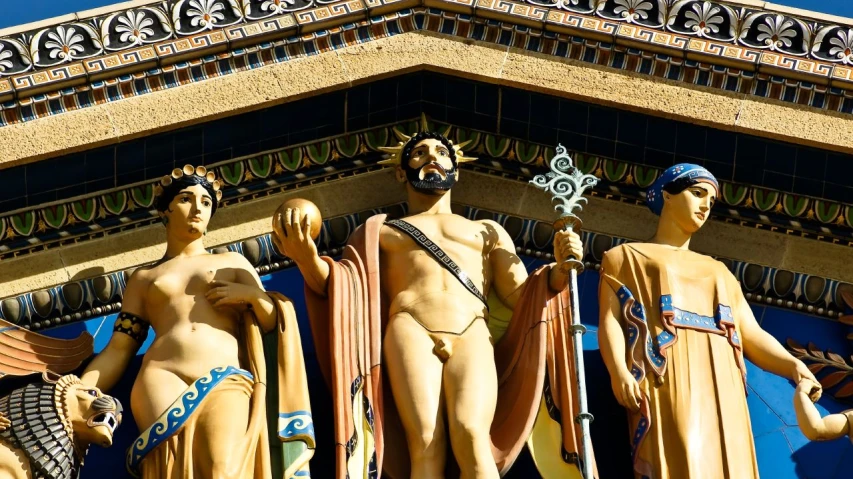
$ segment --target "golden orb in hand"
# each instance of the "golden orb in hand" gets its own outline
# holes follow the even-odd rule
[[[310,220],[311,225],[310,236],[315,241],[320,235],[322,224],[322,216],[317,206],[312,202],[306,199],[300,198],[294,198],[286,201],[278,208],[274,217],[278,219],[280,214],[282,223],[288,222],[285,216],[286,209],[299,209],[300,213],[300,224],[307,215]]]

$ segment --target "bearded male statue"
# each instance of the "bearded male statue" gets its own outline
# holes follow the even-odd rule
[[[320,256],[310,236],[311,219],[297,208],[287,209],[273,217],[274,239],[278,247],[295,262],[304,277],[309,316],[320,364],[331,387],[335,406],[337,477],[437,478],[460,474],[464,478],[495,478],[508,471],[527,442],[544,477],[578,477],[579,461],[595,459],[579,457],[579,433],[573,421],[577,409],[571,344],[568,339],[568,311],[567,274],[554,264],[543,266],[529,276],[509,234],[494,220],[472,221],[451,212],[451,191],[460,176],[459,164],[470,160],[444,134],[424,131],[409,137],[398,132],[399,146],[385,149],[391,156],[382,163],[396,166],[396,180],[407,188],[409,217],[389,221],[385,215],[374,215],[352,235],[339,262]],[[582,255],[582,244],[576,232],[558,232],[553,241],[556,262]],[[497,312],[512,309],[511,321]]]

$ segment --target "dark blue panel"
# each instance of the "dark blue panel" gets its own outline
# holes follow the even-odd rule
[[[371,113],[394,108],[397,103],[397,80],[393,78],[374,83],[370,85],[370,92],[368,106]]]
[[[204,127],[203,152],[207,154],[227,149],[231,146],[231,136],[232,120],[226,118],[218,120],[205,124]]]
[[[736,134],[720,130],[708,129],[706,132],[706,154],[708,159],[721,163],[726,163],[731,164],[735,161],[736,145]]]
[[[422,97],[422,76],[418,74],[409,74],[401,77],[398,84],[397,97],[398,104],[403,104],[415,101],[420,101]]]
[[[793,188],[794,176],[783,174],[767,170],[764,172],[763,185],[768,188],[779,190],[785,192],[791,192]]]
[[[530,121],[530,93],[522,90],[511,88],[502,88],[501,113],[501,118],[511,119],[516,121],[525,122]]]
[[[763,180],[763,174],[764,172],[763,167],[748,164],[741,165],[740,159],[736,161],[734,171],[734,181],[736,182],[756,185],[756,184],[760,185]]]
[[[85,163],[85,174],[87,182],[95,180],[99,180],[107,178],[113,180],[115,176],[115,148],[110,147],[94,150],[86,154]]]
[[[200,126],[177,131],[173,133],[174,141],[174,154],[175,162],[179,164],[185,163],[185,159],[197,156],[203,154],[203,130]]]
[[[459,79],[448,79],[447,86],[447,96],[448,106],[472,111],[475,109],[476,99],[476,83]]]
[[[680,123],[677,130],[676,149],[677,154],[695,157],[700,157],[704,158],[706,151],[705,147],[706,139],[706,128],[696,125],[685,123]]]
[[[843,202],[848,204],[853,203],[853,188],[847,185],[840,185],[828,182],[824,184],[823,197],[827,199],[839,202]],[[842,177],[838,177],[837,179],[842,179]]]
[[[115,158],[116,164],[116,175],[141,170],[145,167],[145,149],[144,140],[136,140],[131,142],[119,144],[116,148]]]
[[[646,146],[658,150],[670,152],[674,152],[675,148],[677,126],[677,122],[665,119],[653,117],[649,117],[646,139]]]
[[[423,109],[421,101],[418,100],[396,106],[396,121],[401,121],[419,118]],[[348,126],[349,131],[354,129],[350,126]]]
[[[422,104],[423,113],[428,117],[432,119],[437,121],[444,122],[448,121],[447,118],[447,108],[444,104],[428,102],[424,101]]]
[[[734,177],[734,165],[730,163],[722,163],[709,160],[705,160],[703,164],[704,167],[714,174],[719,181],[733,181]]]
[[[853,178],[853,156],[849,155],[844,155],[831,152],[827,154],[827,164],[825,174],[825,179],[827,182],[838,183],[845,183],[850,186],[849,178]],[[840,200],[843,201],[849,202],[849,200]]]
[[[764,140],[749,136],[743,135],[739,135],[737,141],[737,147],[735,160],[736,176],[746,169],[756,170],[759,179],[753,184],[760,184],[760,177],[765,167],[766,143]]]
[[[489,84],[482,83],[477,85],[476,90],[476,113],[495,116],[498,112],[498,103],[499,89],[497,86]]]
[[[823,194],[823,182],[821,181],[797,177],[794,182],[793,192],[802,195],[816,197],[821,197]]]
[[[613,141],[590,136],[587,140],[587,152],[592,155],[596,155],[611,158],[615,155],[615,144]]]
[[[528,139],[528,123],[525,122],[507,119],[502,119],[500,126],[501,134],[511,137],[526,140]]]
[[[394,107],[386,110],[372,111],[368,116],[368,124],[372,127],[394,123],[397,117],[396,110]],[[303,141],[294,140],[294,143],[302,143]]]
[[[644,163],[647,165],[659,168],[667,168],[674,164],[674,154],[670,152],[657,150],[646,147],[645,152]]]
[[[423,78],[422,95],[423,93],[422,99],[431,102],[444,104],[446,101],[446,77],[444,76],[432,73],[426,73]]]
[[[768,142],[767,145],[765,166],[767,170],[789,175],[793,175],[795,171],[797,149],[794,146],[775,142]]]
[[[161,168],[165,170],[172,168],[175,162],[174,155],[174,137],[170,134],[159,135],[148,138],[145,142],[145,168]]]
[[[557,145],[557,137],[558,131],[556,128],[548,126],[531,124],[529,131],[529,139],[531,142],[545,145],[553,147]]]
[[[811,341],[819,345],[823,349],[830,349],[843,355],[850,351],[849,342],[845,339],[849,329],[839,322],[820,319],[790,310],[767,306],[761,324],[762,328],[784,343],[789,337],[802,344],[806,344]]]
[[[620,143],[616,143],[614,158],[618,160],[638,164],[642,164],[644,161],[644,150],[640,147],[635,145]]]
[[[16,198],[23,197],[26,193],[26,167],[21,166],[7,169],[0,172],[0,202]]]
[[[645,143],[647,124],[646,116],[630,112],[620,112],[619,116],[617,137],[617,141],[643,147]]]
[[[587,137],[584,135],[574,133],[567,131],[560,130],[558,133],[558,142],[571,151],[582,152],[586,152],[586,143]]]
[[[558,127],[559,121],[559,113],[560,107],[559,100],[549,96],[533,93],[531,96],[531,124],[540,125],[554,128]]]
[[[795,173],[798,178],[802,178],[823,181],[825,176],[827,161],[827,157],[826,152],[804,147],[799,147],[798,152]]]
[[[589,106],[589,116],[588,135],[595,137],[610,140],[615,140],[618,126],[618,116],[616,110],[602,108],[594,106]]]
[[[27,196],[21,196],[16,198],[4,201],[0,201],[0,214],[5,213],[19,209],[27,207]]]
[[[581,103],[568,100],[560,100],[559,123],[559,129],[582,134],[587,134],[589,110],[587,105]]]

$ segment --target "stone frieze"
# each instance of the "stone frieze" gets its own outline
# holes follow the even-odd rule
[[[822,16],[794,15],[732,3],[695,0],[446,0],[407,1],[403,0],[172,0],[152,3],[88,17],[77,16],[75,20],[0,36],[0,98],[21,98],[78,84],[167,65],[189,58],[197,58],[273,38],[300,35],[358,20],[367,20],[376,15],[421,6],[456,11],[549,31],[562,32],[653,51],[663,51],[672,56],[782,75],[840,88],[853,88],[853,24],[831,23]]]

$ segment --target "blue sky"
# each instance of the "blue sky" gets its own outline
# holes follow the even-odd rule
[[[31,0],[27,1],[11,0],[0,0],[0,28],[26,23],[65,14],[116,3],[114,0]],[[838,15],[849,17],[853,18],[853,0],[775,0],[776,3]]]

